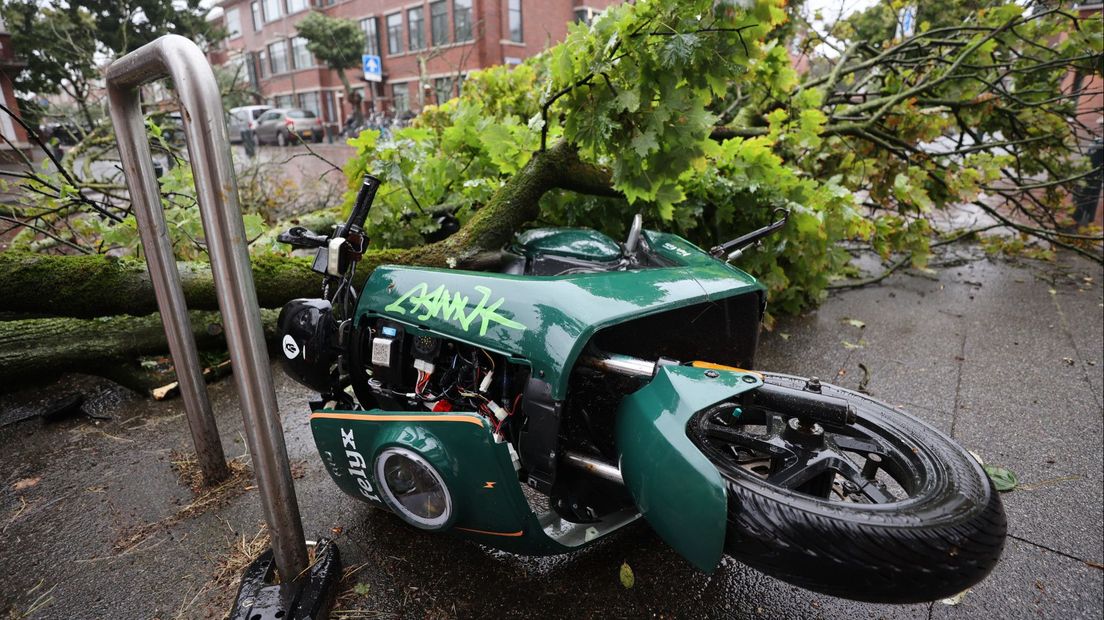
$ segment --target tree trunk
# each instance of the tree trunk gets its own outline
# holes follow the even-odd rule
[[[361,105],[361,99],[359,95],[353,91],[352,87],[344,68],[337,68],[336,71],[343,85],[347,101],[352,108],[355,123],[358,127],[363,121],[363,117]]]
[[[140,356],[168,352],[168,346],[159,313],[143,316],[118,316],[94,319],[55,318],[0,321],[0,391],[17,387],[19,381],[53,375],[66,371],[89,371],[97,375]],[[193,312],[189,314],[198,347],[208,349],[224,346],[220,314],[213,312]],[[262,310],[266,339],[274,340],[278,310]]]
[[[358,286],[380,264],[401,264],[456,268],[475,267],[486,253],[499,251],[519,229],[539,215],[539,201],[545,192],[555,187],[601,195],[617,195],[609,186],[609,172],[581,162],[574,148],[563,142],[533,156],[459,232],[441,242],[405,250],[396,249],[367,251],[358,268]],[[0,308],[0,312],[54,316],[87,317],[148,314],[157,310],[152,286],[144,261],[103,256],[56,256],[0,252]],[[321,276],[310,270],[310,259],[269,256],[253,257],[252,264],[259,305],[275,309],[293,298],[319,296]],[[218,310],[210,268],[206,263],[178,263],[186,300],[190,310]]]

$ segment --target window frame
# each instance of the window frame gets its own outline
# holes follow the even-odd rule
[[[264,27],[263,8],[262,10],[261,0],[253,0],[250,4],[251,16],[254,33],[259,31]]]
[[[227,35],[227,40],[232,40],[241,37],[243,33],[241,25],[241,12],[239,7],[234,7],[225,11],[225,17],[224,22],[226,23]],[[231,21],[236,22],[237,28],[236,32],[231,26]],[[231,15],[233,15],[235,19],[231,20]]]
[[[425,30],[425,17],[424,6],[420,5],[405,8],[406,15],[408,51],[412,52],[419,51],[426,49]],[[414,13],[417,13],[417,20],[413,19]],[[417,34],[417,38],[415,41],[415,34]],[[418,24],[415,28],[415,22]]]
[[[409,82],[404,82],[400,83],[395,83],[391,84],[392,106],[392,110],[396,113],[402,113],[410,110],[410,103]],[[400,108],[396,103],[401,99],[404,105]],[[401,92],[401,98],[399,95]]]
[[[403,38],[403,12],[399,11],[385,16],[385,24],[387,32],[388,52],[389,56],[399,55],[404,53]],[[391,23],[393,17],[397,17],[398,21],[394,25]],[[392,38],[393,31],[397,36]]]
[[[307,40],[301,36],[296,36],[288,39],[290,50],[290,66],[291,70],[298,70],[312,68],[317,64],[313,56],[307,47]],[[299,58],[296,49],[296,41],[302,41],[302,52],[305,54],[307,63],[301,66],[299,63]]]
[[[430,44],[434,47],[449,45],[451,42],[449,24],[449,14],[448,5],[446,0],[435,0],[429,2],[430,14]],[[438,8],[443,9],[438,15],[433,12]],[[438,26],[438,21],[440,21],[440,29]]]
[[[364,54],[373,55],[382,57],[381,43],[379,36],[379,20],[378,16],[371,16],[358,21],[362,30],[365,34],[366,41]],[[372,25],[370,34],[367,24],[370,22]]]
[[[281,0],[262,0],[262,15],[265,24],[271,23],[277,20],[281,17]],[[269,15],[268,9],[270,4],[276,8],[276,15]]]
[[[311,0],[283,0],[283,9],[286,15],[293,15],[303,11],[309,10],[311,8],[312,4]],[[302,7],[292,10],[291,6],[292,2],[302,2]]]
[[[433,79],[433,85],[432,85],[436,106],[446,102],[456,95],[453,95],[454,89],[454,80],[452,76],[441,76]],[[441,96],[443,85],[447,85],[447,96],[443,100]]]
[[[472,19],[473,5],[472,0],[452,0],[452,11],[453,41],[458,43],[474,41],[474,31]],[[466,29],[461,37],[461,17],[463,17],[464,22],[463,27]],[[462,3],[463,4],[458,11],[458,6]]]
[[[512,43],[524,43],[524,36],[522,0],[506,0],[507,6],[506,17],[507,15],[507,38]],[[515,39],[514,19],[516,14],[516,37]]]
[[[266,47],[269,58],[269,67],[273,76],[290,72],[290,61],[288,53],[288,39],[282,39],[273,43],[269,43]],[[283,52],[279,56],[282,60],[283,67],[282,71],[277,69],[276,64],[278,56],[274,52],[274,49],[279,49]]]

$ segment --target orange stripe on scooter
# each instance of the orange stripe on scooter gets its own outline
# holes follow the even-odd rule
[[[455,529],[470,532],[495,536],[514,537],[519,537],[523,535],[523,531],[509,532],[496,532],[480,530],[471,528],[455,527]]]
[[[725,365],[702,361],[694,361],[691,363],[691,367],[700,368],[733,371],[755,375],[761,379],[763,378],[762,374],[755,371]]]
[[[335,419],[392,422],[407,421],[430,422],[462,422],[471,423],[483,427],[482,419],[473,416],[457,415],[387,415],[344,413],[337,413],[317,412],[311,414],[311,419]]]

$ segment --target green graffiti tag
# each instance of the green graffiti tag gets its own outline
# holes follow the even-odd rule
[[[386,307],[384,311],[405,314],[409,311],[419,320],[426,320],[432,318],[440,318],[446,321],[455,321],[467,332],[475,319],[480,319],[479,336],[485,335],[490,324],[497,323],[509,328],[522,330],[527,329],[524,325],[499,314],[496,310],[505,302],[503,297],[488,305],[492,292],[488,287],[477,285],[472,288],[483,296],[472,309],[468,309],[469,297],[456,292],[451,292],[442,284],[430,293],[427,283],[419,283]]]

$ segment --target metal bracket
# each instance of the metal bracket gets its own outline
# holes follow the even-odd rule
[[[240,400],[245,430],[277,567],[285,583],[301,575],[308,565],[304,535],[287,456],[247,248],[223,107],[214,73],[198,45],[179,35],[166,35],[113,62],[105,71],[109,103],[121,160],[158,304],[167,334],[200,463],[208,480],[225,477],[226,465],[199,364],[180,279],[166,227],[140,102],[140,85],[170,76],[180,99],[183,127],[218,300]]]

